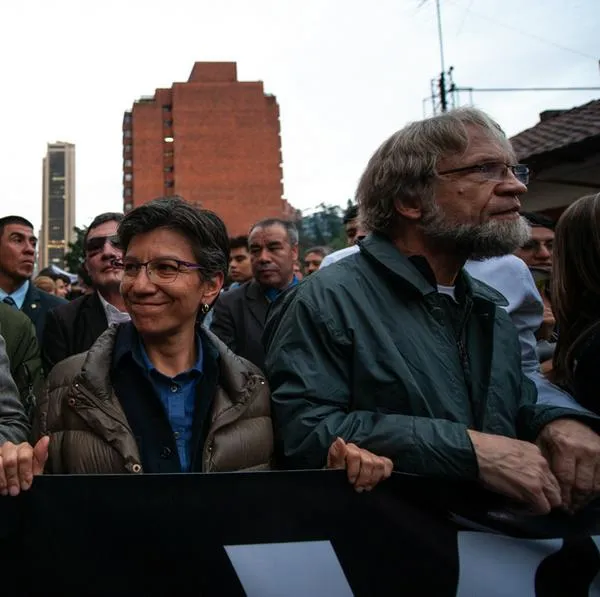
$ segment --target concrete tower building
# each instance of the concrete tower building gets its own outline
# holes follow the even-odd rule
[[[55,265],[61,268],[65,266],[63,258],[68,249],[68,243],[74,240],[75,212],[76,201],[75,194],[75,144],[62,142],[48,143],[47,153],[43,160],[43,180],[42,223],[40,236],[38,264],[40,269],[51,265]]]

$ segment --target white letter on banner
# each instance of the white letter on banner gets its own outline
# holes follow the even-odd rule
[[[247,597],[354,597],[332,545],[329,541],[311,541],[309,542],[297,542],[225,546],[226,552],[239,578]]]
[[[563,545],[563,539],[536,540],[516,538],[502,535],[471,531],[458,533],[459,568],[459,582],[456,597],[536,597],[535,580],[538,568],[545,559],[559,551]],[[589,597],[600,597],[600,589],[597,576],[589,589]],[[592,537],[593,542],[598,546],[598,537]]]

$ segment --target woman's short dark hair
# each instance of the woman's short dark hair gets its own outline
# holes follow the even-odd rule
[[[180,197],[174,196],[155,199],[134,209],[127,214],[119,225],[118,234],[120,243],[125,254],[132,239],[137,235],[147,233],[159,228],[164,228],[175,231],[183,235],[190,243],[197,264],[201,266],[199,270],[203,278],[210,279],[220,273],[225,274],[228,268],[229,254],[229,239],[226,228],[223,222],[214,212],[198,208],[188,203]]]

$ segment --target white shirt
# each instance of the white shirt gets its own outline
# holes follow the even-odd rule
[[[321,263],[320,268],[321,269],[338,261],[355,253],[359,252],[360,249],[358,245],[353,245],[334,252],[326,256]]]
[[[115,326],[121,323],[125,323],[131,320],[129,313],[121,311],[111,304],[106,301],[100,292],[97,293],[103,306],[109,327]]]

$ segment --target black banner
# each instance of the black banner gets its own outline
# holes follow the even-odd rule
[[[593,507],[575,516],[560,513],[536,518],[506,508],[506,503],[474,486],[454,486],[412,476],[395,474],[371,493],[355,493],[342,471],[300,471],[290,472],[177,475],[110,476],[49,476],[36,478],[32,490],[16,498],[0,497],[0,561],[2,565],[1,596],[168,595],[276,597],[336,597],[381,595],[487,597],[522,595],[540,597],[600,595],[599,514]]]

